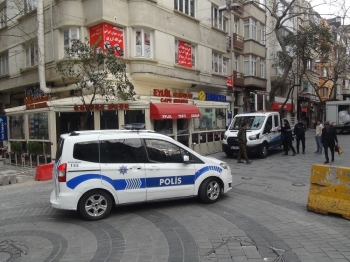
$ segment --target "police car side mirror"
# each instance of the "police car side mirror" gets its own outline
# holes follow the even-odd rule
[[[190,159],[188,155],[183,155],[183,162],[186,163],[190,161]]]

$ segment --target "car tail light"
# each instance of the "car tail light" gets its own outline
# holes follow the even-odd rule
[[[66,172],[67,164],[65,163],[63,164],[62,164],[58,167],[57,172],[58,170],[58,182],[66,182]]]

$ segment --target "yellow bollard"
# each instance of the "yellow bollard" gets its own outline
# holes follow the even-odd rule
[[[314,212],[326,214],[330,213],[342,215],[345,219],[350,219],[350,167],[337,167],[313,164],[310,177],[310,187],[308,199],[307,209]]]

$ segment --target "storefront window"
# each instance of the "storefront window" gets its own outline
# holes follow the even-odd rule
[[[41,113],[29,114],[28,117],[29,138],[30,139],[44,140],[48,140],[49,139],[48,122],[48,113],[44,112],[46,113]]]
[[[189,120],[187,119],[177,119],[177,141],[178,141],[186,146],[189,146]]]
[[[169,134],[173,134],[173,120],[154,120],[154,131],[158,132],[162,134],[169,135]]]
[[[125,119],[124,124],[128,124],[145,123],[145,116],[143,110],[126,110],[125,113]]]
[[[20,115],[18,116],[10,116],[10,138],[13,139],[25,139],[24,120],[24,115]]]
[[[119,127],[118,116],[117,111],[101,111],[100,122],[100,128],[101,130],[110,129],[119,129]]]
[[[226,109],[210,108],[200,108],[201,117],[199,118],[194,119],[194,130],[197,131],[215,130],[220,129],[226,129]]]
[[[80,112],[70,112],[64,113],[62,112],[58,113],[57,111],[56,116],[56,124],[57,140],[61,134],[69,133],[74,131],[85,130],[94,130],[94,119],[93,115],[89,113],[90,114],[86,115],[86,113]],[[88,118],[84,129],[84,122],[83,124],[84,118],[87,116]]]

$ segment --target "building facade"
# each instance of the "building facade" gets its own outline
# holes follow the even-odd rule
[[[65,86],[56,70],[56,62],[69,58],[65,48],[70,47],[73,39],[94,41],[98,38],[116,48],[116,55],[124,58],[127,63],[127,75],[134,85],[136,94],[134,101],[107,101],[100,97],[93,102],[95,106],[88,119],[87,129],[120,129],[132,124],[144,124],[145,128],[166,134],[199,152],[205,154],[220,150],[223,133],[234,113],[243,112],[243,93],[256,89],[263,90],[266,80],[263,63],[265,52],[262,38],[265,33],[262,29],[264,24],[264,12],[252,3],[246,5],[249,12],[244,14],[237,10],[243,5],[236,1],[182,0],[115,1],[99,0],[76,1],[64,0],[34,0],[12,1],[1,0],[0,5],[1,17],[0,40],[0,89],[2,106],[8,117],[9,141],[22,141],[24,150],[28,141],[37,141],[43,143],[47,155],[52,155],[56,150],[57,141],[60,134],[79,130],[84,112],[80,99],[74,92],[74,85]],[[245,32],[244,21],[249,21],[249,39],[244,40],[244,48],[240,55],[239,62],[241,70],[233,69],[236,63],[234,45],[235,16],[239,18],[240,33]],[[234,87],[238,71],[243,74],[243,68],[246,72],[243,84]],[[254,28],[253,19],[259,22],[260,27]],[[40,78],[40,64],[44,72]],[[258,11],[258,16],[254,18],[253,11]],[[247,57],[250,66],[244,62]],[[254,55],[258,64],[254,63]]]

